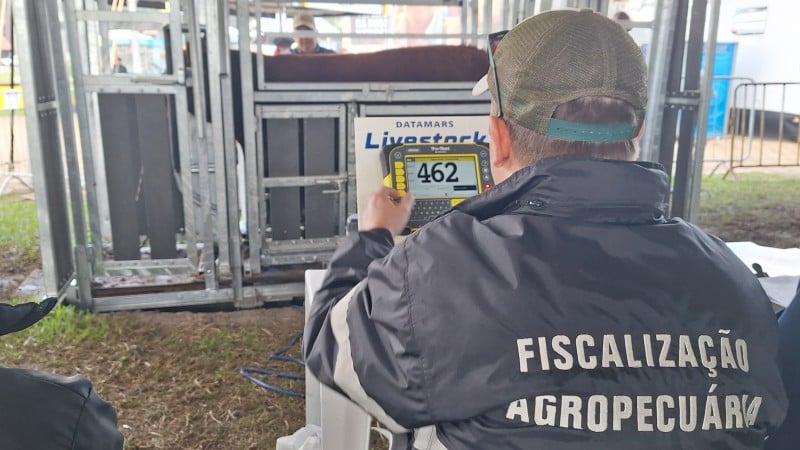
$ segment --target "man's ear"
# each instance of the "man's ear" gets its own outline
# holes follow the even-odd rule
[[[491,151],[490,153],[492,166],[498,167],[504,167],[510,163],[511,149],[511,141],[509,128],[504,120],[494,116],[489,116],[489,131],[491,142]]]
[[[640,139],[643,136],[646,123],[644,121],[640,127],[639,131],[636,136],[636,139]]]

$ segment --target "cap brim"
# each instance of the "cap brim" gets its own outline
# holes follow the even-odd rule
[[[488,73],[482,77],[475,85],[472,90],[472,95],[477,96],[481,95],[487,91],[488,91]]]

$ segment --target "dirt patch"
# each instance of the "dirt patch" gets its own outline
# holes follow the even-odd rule
[[[273,448],[278,437],[291,434],[304,424],[304,399],[285,396],[261,388],[243,378],[239,373],[241,367],[266,367],[293,373],[302,373],[302,368],[288,363],[269,360],[268,354],[286,345],[289,338],[302,330],[303,312],[289,307],[281,308],[209,313],[123,312],[99,315],[98,319],[108,323],[108,335],[92,342],[65,342],[57,348],[42,345],[20,335],[9,336],[12,340],[3,343],[25,347],[24,356],[17,361],[3,361],[6,366],[18,365],[63,374],[81,373],[93,380],[98,393],[115,406],[127,449],[266,449]],[[303,391],[303,381],[272,379],[267,381],[283,388]],[[299,357],[299,344],[288,353]]]
[[[712,138],[707,141],[704,151],[704,158],[703,171],[707,174],[713,173],[724,174],[732,169],[734,173],[745,173],[752,171],[771,173],[800,177],[800,143],[785,140],[779,141],[774,139],[760,138],[747,139],[740,136],[733,138],[728,136],[721,138]]]

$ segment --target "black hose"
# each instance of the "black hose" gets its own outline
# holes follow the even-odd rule
[[[258,375],[277,378],[283,378],[295,380],[305,380],[304,374],[297,374],[267,369],[248,367],[244,367],[240,369],[240,374],[248,380],[265,389],[283,395],[295,397],[305,397],[304,393],[281,388],[263,381]],[[300,359],[285,355],[304,335],[302,331],[292,337],[287,345],[277,351],[270,353],[268,360],[273,360],[290,362],[305,367],[304,362]]]

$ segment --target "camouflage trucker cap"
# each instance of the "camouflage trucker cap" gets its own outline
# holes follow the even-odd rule
[[[497,80],[492,69],[474,86],[473,95],[480,95],[488,89],[496,101],[498,78],[502,115],[540,134],[564,140],[598,142],[606,142],[630,139],[638,134],[643,122],[647,99],[647,69],[641,50],[622,26],[610,19],[589,9],[576,10],[555,10],[533,16],[520,23],[502,37],[493,54]],[[557,106],[585,96],[605,96],[624,100],[635,108],[636,126],[616,125],[581,124],[552,118]]]

